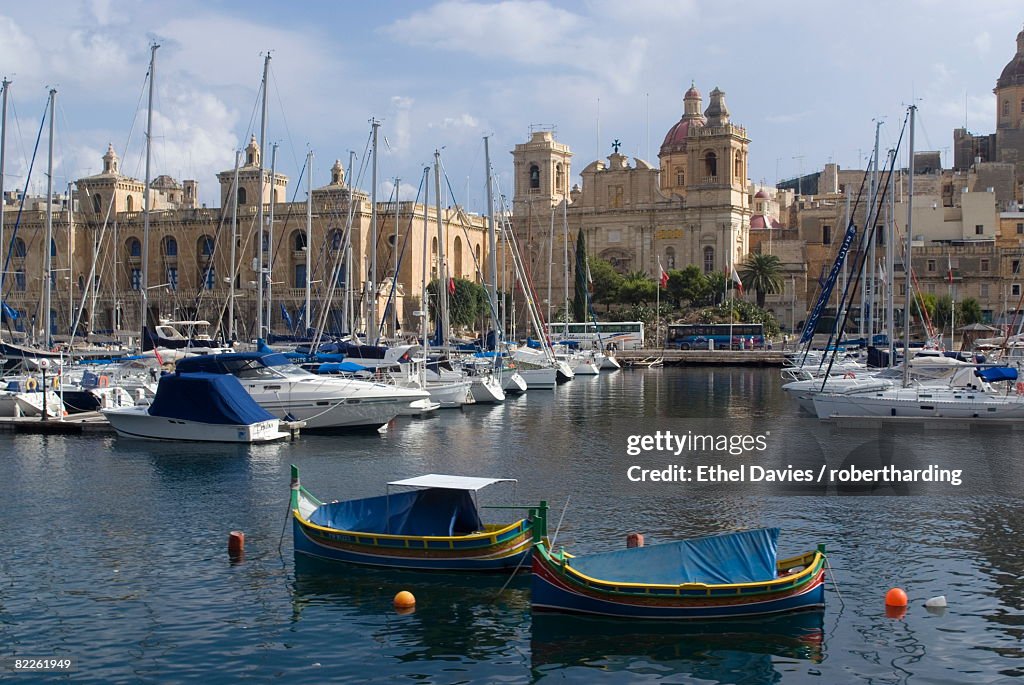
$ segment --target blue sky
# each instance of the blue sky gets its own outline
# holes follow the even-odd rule
[[[995,118],[994,81],[1015,50],[1015,37],[1024,25],[1024,8],[1018,0],[924,0],[845,2],[656,0],[371,2],[117,2],[77,2],[7,3],[0,10],[0,73],[12,79],[6,188],[21,187],[49,85],[58,89],[56,186],[98,170],[108,141],[122,154],[122,172],[143,178],[144,81],[150,40],[158,39],[154,145],[154,173],[199,180],[202,201],[217,204],[215,172],[231,168],[235,152],[258,128],[258,94],[264,50],[272,50],[268,141],[279,142],[278,170],[291,178],[291,193],[308,148],[314,150],[314,186],[326,184],[334,158],[347,163],[349,149],[363,157],[372,117],[381,119],[380,196],[386,199],[397,176],[408,198],[437,147],[458,201],[482,210],[484,168],[482,135],[492,135],[491,154],[503,191],[511,194],[511,150],[535,124],[556,127],[556,137],[574,149],[573,178],[618,138],[625,153],[655,163],[662,136],[681,115],[683,93],[693,81],[705,97],[716,86],[724,90],[734,123],[745,126],[751,139],[750,180],[772,183],[835,161],[845,168],[860,167],[873,141],[873,119],[883,118],[882,145],[895,143],[905,106],[916,98],[920,109],[917,149],[943,150],[951,164],[951,129],[965,124],[976,133],[992,132]],[[32,189],[43,189],[43,175],[36,173]],[[368,170],[359,185],[369,189]]]

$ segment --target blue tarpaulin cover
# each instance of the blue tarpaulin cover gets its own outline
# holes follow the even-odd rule
[[[355,373],[367,371],[367,367],[348,361],[336,362],[322,363],[317,370],[318,373],[326,374],[331,373]]]
[[[991,367],[987,368],[976,370],[976,375],[984,381],[989,383],[1003,381],[1012,381],[1016,380],[1018,376],[1016,368],[1010,367]]]
[[[776,557],[779,528],[763,528],[749,531],[705,537],[571,558],[570,567],[592,578],[604,581],[675,585],[685,583],[724,584],[766,581],[777,577]]]
[[[335,529],[362,532],[420,536],[442,536],[463,535],[484,529],[470,492],[460,490],[430,488],[369,498],[324,504],[314,511],[308,520],[317,525]]]
[[[164,375],[160,380],[156,395],[148,411],[149,415],[214,424],[247,425],[276,418],[255,402],[234,376],[203,373]]]

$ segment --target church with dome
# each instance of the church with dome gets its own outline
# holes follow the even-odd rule
[[[724,271],[742,262],[750,250],[750,232],[752,217],[751,187],[747,175],[750,141],[744,128],[732,122],[723,90],[712,89],[705,109],[698,89],[692,86],[684,94],[681,118],[668,129],[659,151],[658,165],[619,153],[617,144],[608,158],[592,161],[580,172],[581,184],[570,187],[572,151],[546,130],[534,131],[529,141],[516,145],[513,152],[515,193],[513,207],[513,227],[538,293],[546,293],[549,263],[559,267],[565,258],[564,235],[568,238],[570,289],[573,283],[574,242],[580,229],[584,233],[589,254],[607,260],[621,273],[640,271],[657,278],[659,263],[665,270],[696,265],[705,272]],[[554,311],[561,308],[564,276],[560,267],[553,273]],[[756,219],[771,223],[765,203]]]

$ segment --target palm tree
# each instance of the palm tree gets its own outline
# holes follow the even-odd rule
[[[755,291],[757,306],[763,309],[767,293],[779,293],[783,290],[782,265],[780,260],[776,255],[753,253],[747,256],[739,271],[740,279],[745,289]]]

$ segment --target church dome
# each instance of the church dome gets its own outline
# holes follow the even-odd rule
[[[682,118],[674,125],[670,129],[666,135],[661,147],[663,150],[670,147],[675,148],[680,146],[685,148],[690,127],[693,120],[685,118]]]
[[[760,189],[754,196],[755,199],[769,199],[769,195],[764,189]]]
[[[996,88],[999,89],[1008,87],[1024,85],[1024,29],[1017,35],[1017,51],[1014,57],[1004,68],[997,82]]]

